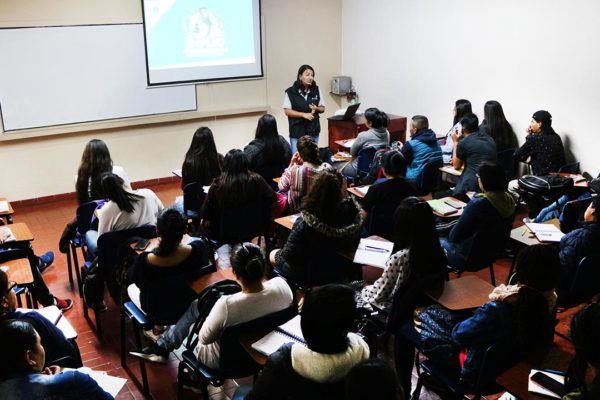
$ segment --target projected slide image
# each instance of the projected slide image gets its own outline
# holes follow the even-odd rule
[[[168,68],[185,68],[203,66],[220,66],[255,63],[255,38],[253,20],[248,17],[253,15],[253,0],[144,0],[144,8],[146,28],[148,64],[150,71]]]

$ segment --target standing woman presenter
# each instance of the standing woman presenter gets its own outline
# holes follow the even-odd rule
[[[296,81],[285,92],[283,104],[284,112],[288,118],[289,126],[290,142],[293,155],[297,150],[297,142],[299,138],[305,135],[309,135],[313,137],[314,141],[318,144],[320,129],[319,114],[325,112],[325,106],[324,99],[321,92],[314,79],[314,69],[308,65],[302,65],[298,71]]]

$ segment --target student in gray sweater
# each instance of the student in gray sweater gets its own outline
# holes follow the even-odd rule
[[[351,162],[340,162],[333,165],[346,176],[355,177],[357,173],[358,154],[363,148],[372,147],[379,149],[389,146],[390,140],[390,136],[387,127],[389,122],[389,118],[386,113],[376,108],[367,108],[364,114],[366,121],[366,125],[369,129],[367,131],[359,133],[352,145],[350,151],[353,158]]]

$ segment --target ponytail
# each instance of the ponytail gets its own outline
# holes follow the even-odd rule
[[[180,244],[187,227],[187,220],[179,211],[173,208],[167,208],[162,211],[157,220],[157,229],[160,234],[160,241],[158,246],[153,250],[153,254],[160,257],[166,257],[174,253]]]
[[[261,248],[254,244],[247,242],[243,242],[240,246],[234,253],[231,259],[232,268],[235,274],[245,283],[254,283],[259,282],[264,278],[265,272],[265,257]]]

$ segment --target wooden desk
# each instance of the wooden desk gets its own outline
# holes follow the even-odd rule
[[[343,151],[345,148],[336,143],[337,141],[355,138],[360,132],[368,130],[364,115],[355,115],[352,119],[345,121],[328,119],[329,140],[328,144],[332,152]],[[405,142],[407,119],[406,117],[391,114],[387,114],[390,119],[388,126],[388,130],[390,134],[390,141],[396,141]]]
[[[549,369],[561,371],[566,371],[574,354],[574,350],[570,348],[566,351],[553,344],[547,356],[542,360],[537,362],[525,361],[520,363],[506,371],[497,378],[496,382],[503,387],[509,392],[520,399],[542,400],[549,398],[538,394],[532,393],[528,391],[529,374],[532,368],[541,369]]]
[[[0,230],[9,229],[12,233],[15,238],[15,242],[33,241],[34,239],[33,235],[25,223],[15,223],[8,226],[0,227]]]
[[[218,270],[210,274],[204,275],[194,281],[190,284],[191,288],[197,293],[200,293],[203,289],[212,284],[226,279],[236,280],[231,268],[222,269],[218,268],[216,269]]]
[[[4,210],[0,211],[0,217],[6,217],[8,225],[13,223],[12,215],[14,214],[14,210],[11,205],[6,198],[2,197],[0,197],[0,202],[5,201],[7,202],[7,210]]]
[[[363,198],[366,196],[366,192],[367,192],[371,185],[363,185],[365,186],[353,187],[349,187],[348,186],[347,191],[353,195],[359,198]],[[365,190],[363,194],[363,191],[360,190]]]
[[[462,173],[463,169],[459,170],[456,169],[452,166],[447,165],[447,166],[440,167],[439,170],[444,174],[446,174],[458,177],[462,175]]]
[[[7,271],[8,279],[9,281],[13,281],[20,285],[27,285],[33,283],[33,277],[31,267],[28,259],[26,258],[19,259],[8,261],[1,263],[2,266],[6,266],[10,269]]]
[[[135,244],[136,246],[137,242],[132,242],[130,245],[131,248],[135,250],[138,254],[144,252],[150,252],[159,246],[160,240],[158,237],[156,237],[154,238],[149,239],[149,243],[147,247],[146,248],[141,250],[137,249],[135,249]],[[184,234],[184,235],[181,241],[182,244],[188,244],[191,240],[191,236],[187,235],[189,234]]]
[[[353,138],[351,139],[336,140],[334,143],[343,148],[347,150],[351,149],[353,142],[354,144],[355,139]]]
[[[450,310],[461,310],[478,308],[489,301],[489,295],[495,287],[486,281],[474,275],[469,275],[461,278],[446,281],[443,286],[432,290],[427,290],[425,294],[444,307]]]
[[[295,222],[301,214],[297,213],[292,215],[281,217],[274,220],[274,222],[283,227],[291,231]]]
[[[510,234],[510,238],[516,241],[521,244],[528,246],[540,244],[557,245],[559,243],[544,242],[540,242],[533,233],[526,225],[522,225],[522,226],[512,229]],[[549,224],[553,224],[560,229],[560,221],[555,218],[543,223]]]
[[[274,329],[257,329],[257,330],[241,334],[239,338],[239,342],[246,352],[252,357],[254,361],[260,365],[265,365],[267,361],[267,356],[253,349],[251,345],[266,335]]]

